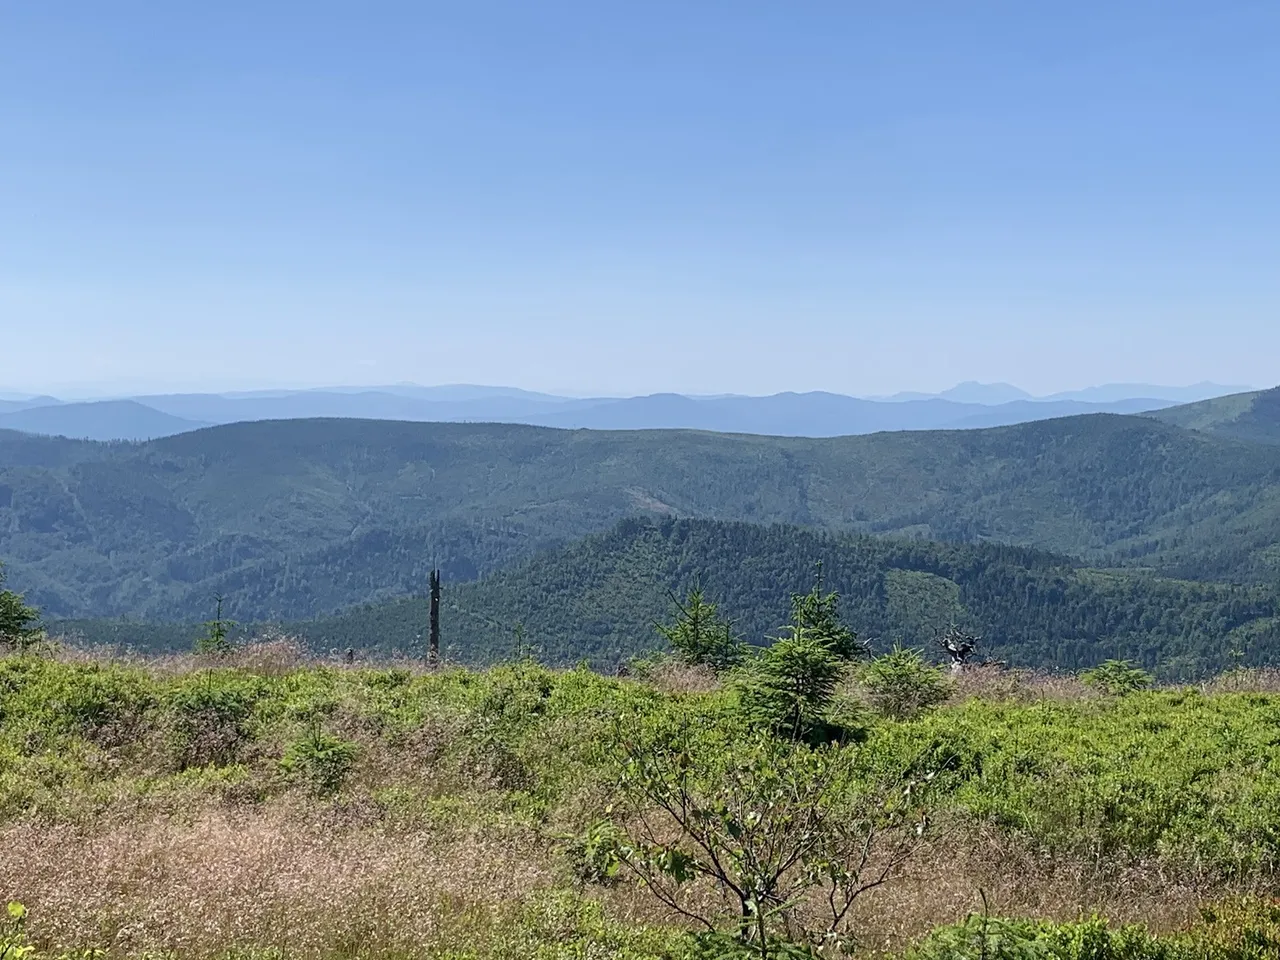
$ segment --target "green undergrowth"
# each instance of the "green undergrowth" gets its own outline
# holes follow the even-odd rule
[[[283,796],[313,795],[331,802],[372,797],[390,817],[465,809],[482,796],[484,808],[533,823],[587,812],[581,803],[606,785],[612,771],[603,745],[623,724],[690,725],[715,734],[719,750],[752,733],[731,687],[711,693],[668,694],[636,681],[605,678],[586,670],[552,671],[530,664],[415,675],[404,669],[299,668],[270,677],[227,667],[165,676],[136,666],[62,662],[30,655],[0,659],[0,816],[73,820],[98,815],[111,804],[188,808],[193,800],[261,804]],[[1280,862],[1280,695],[1204,693],[1188,688],[1103,697],[1027,702],[969,699],[903,722],[861,715],[854,767],[873,779],[913,772],[932,775],[936,802],[945,810],[992,824],[1050,851],[1081,851],[1115,858],[1152,856],[1233,872],[1274,872]]]
[[[489,936],[422,955],[457,959],[498,957],[712,957],[718,948],[676,931],[618,923],[590,894],[613,879],[590,869],[591,832],[608,818],[619,766],[609,744],[636,730],[694,730],[693,749],[728,752],[758,736],[731,683],[711,692],[668,693],[640,680],[607,678],[583,669],[555,672],[527,662],[477,671],[305,667],[262,673],[222,665],[172,674],[136,665],[61,660],[28,653],[0,659],[0,822],[93,824],[105,818],[190,817],[205,809],[285,809],[290,804],[338,818],[347,810],[385,830],[513,828],[535,838],[561,866],[561,889],[517,903],[513,916],[485,926]],[[926,782],[932,822],[981,828],[1022,847],[1117,868],[1157,860],[1165,871],[1273,886],[1280,861],[1280,696],[1244,693],[1207,694],[1189,688],[1070,699],[952,701],[913,719],[894,720],[864,708],[844,730],[842,774],[871,783]],[[1280,926],[1274,909],[1258,902],[1246,914],[1226,910],[1170,940],[1089,920],[1067,927],[979,918],[938,932],[915,947],[913,960],[977,957],[1060,960],[1248,960],[1269,956]],[[984,930],[998,939],[970,949]]]
[[[1249,897],[1205,908],[1199,921],[1189,930],[1158,936],[1139,925],[1114,926],[1097,917],[1066,923],[972,915],[961,923],[937,929],[909,952],[906,960],[1272,960],[1280,955],[1280,904]]]
[[[500,914],[462,911],[437,931],[431,943],[424,943],[411,955],[393,954],[394,960],[556,960],[712,960],[712,955],[700,948],[698,940],[679,931],[654,929],[628,924],[606,917],[599,904],[567,890],[533,896]],[[9,903],[7,920],[0,930],[0,957],[4,960],[109,960],[111,953],[101,948],[83,947],[72,950],[40,946],[24,930],[28,912],[20,902]],[[285,960],[292,955],[286,949],[237,947],[213,953],[214,960]],[[385,956],[382,952],[358,941],[334,949],[325,959]],[[166,951],[145,953],[137,960],[179,960],[180,955]]]
[[[902,960],[1271,960],[1280,955],[1280,902],[1251,898],[1239,898],[1204,908],[1198,921],[1185,930],[1156,935],[1140,925],[1113,925],[1098,916],[1064,923],[973,914],[958,924],[938,928],[907,950]],[[452,927],[440,930],[435,944],[426,944],[414,955],[432,960],[749,960],[762,955],[727,939],[625,924],[606,917],[599,904],[565,891],[530,898],[503,916],[459,916]],[[108,960],[104,949],[51,950],[34,945],[25,933],[26,907],[11,902],[0,935],[0,955],[9,960]],[[290,955],[282,949],[231,948],[214,956],[219,960],[283,960]],[[771,947],[763,960],[820,960],[822,953],[782,942]],[[332,956],[365,956],[358,943]],[[146,954],[145,960],[177,960],[171,953]]]

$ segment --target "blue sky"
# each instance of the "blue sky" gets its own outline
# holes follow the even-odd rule
[[[70,391],[193,389],[402,381],[498,383],[579,393],[836,391],[867,394],[945,387],[959,380],[1008,380],[1039,393],[1110,380],[1280,382],[1280,5],[1273,2],[719,2],[217,2],[0,2],[0,327],[8,356],[0,387]]]

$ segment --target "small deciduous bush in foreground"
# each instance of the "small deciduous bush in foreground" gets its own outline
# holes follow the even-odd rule
[[[952,684],[940,669],[930,664],[915,650],[896,648],[890,653],[877,657],[861,671],[860,680],[870,702],[881,714],[892,719],[902,720],[909,719],[937,706],[946,700],[951,692]]]
[[[848,920],[852,906],[862,894],[889,881],[924,839],[927,817],[914,782],[872,784],[852,776],[855,747],[825,746],[811,750],[764,733],[735,741],[731,750],[704,731],[650,727],[632,731],[618,743],[620,794],[615,810],[623,836],[614,853],[621,865],[664,905],[705,929],[705,945],[736,940],[740,955],[764,958],[794,955],[786,940],[835,946],[853,942]],[[732,908],[728,917],[706,907],[708,889]]]

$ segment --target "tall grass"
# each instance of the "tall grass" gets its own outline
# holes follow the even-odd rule
[[[217,658],[186,656],[146,659],[69,649],[0,659],[0,895],[27,904],[31,940],[44,950],[100,948],[125,957],[166,952],[199,959],[246,951],[293,957],[655,957],[679,954],[685,927],[632,885],[586,882],[574,866],[575,838],[608,812],[614,782],[605,744],[610,729],[641,716],[741,729],[734,692],[705,675],[662,666],[647,676],[618,679],[521,663],[478,672],[406,662],[350,665],[309,659],[300,647],[278,639]],[[935,926],[962,920],[985,896],[993,913],[1069,921],[1096,913],[1166,932],[1194,925],[1201,904],[1237,894],[1273,892],[1280,855],[1280,699],[1270,674],[1231,675],[1199,689],[1174,688],[1107,698],[1067,678],[984,669],[961,676],[948,704],[914,721],[868,720],[862,743],[849,745],[870,777],[913,766],[937,771],[933,838],[897,881],[860,900],[855,924],[865,951],[899,953]],[[317,780],[305,763],[284,761],[317,735],[340,745],[349,761],[334,782]]]

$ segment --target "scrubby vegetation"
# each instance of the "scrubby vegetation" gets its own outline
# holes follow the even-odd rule
[[[1272,900],[1280,865],[1280,687],[1272,674],[1241,669],[1208,685],[1105,692],[1069,678],[974,666],[938,686],[929,666],[901,652],[869,661],[804,621],[800,603],[793,637],[835,657],[835,674],[811,690],[809,725],[762,723],[748,693],[761,677],[759,660],[719,668],[651,658],[626,678],[544,668],[529,660],[478,670],[314,664],[285,642],[144,661],[112,661],[48,644],[0,659],[0,893],[17,903],[2,945],[35,955],[220,957],[659,958],[879,955],[920,959],[1045,957],[1060,960],[1256,960],[1277,955],[1280,915]]]

